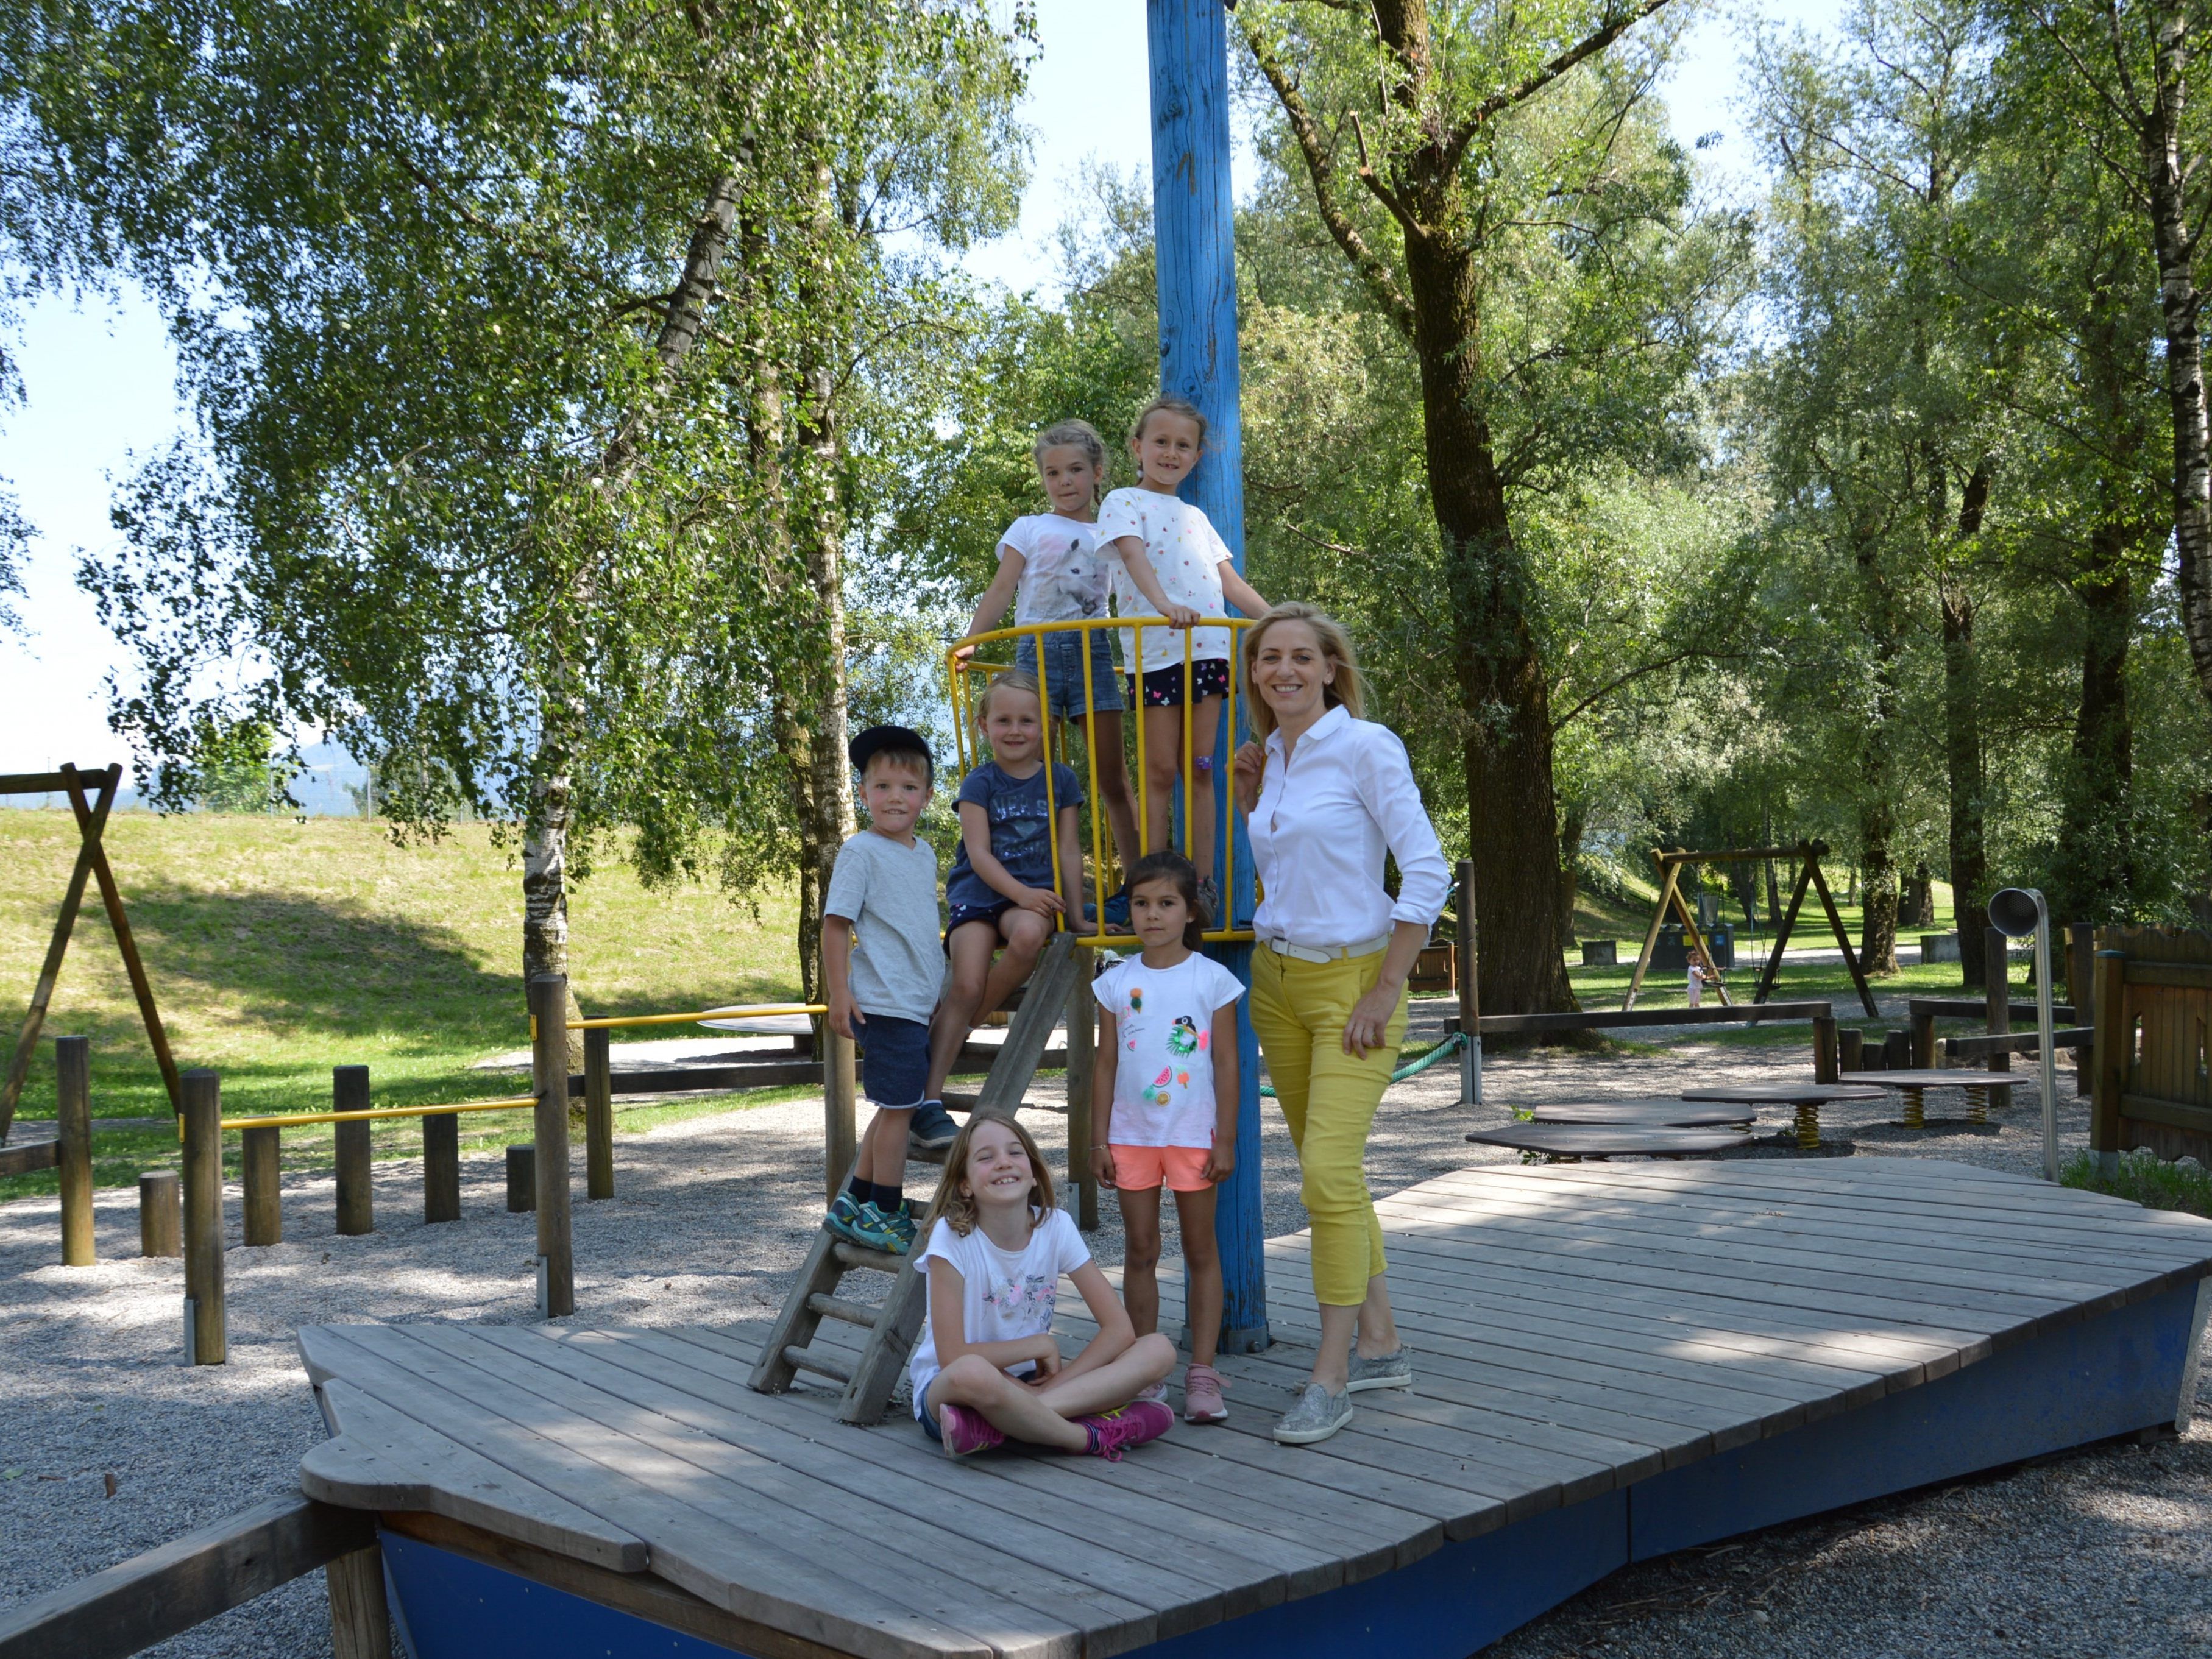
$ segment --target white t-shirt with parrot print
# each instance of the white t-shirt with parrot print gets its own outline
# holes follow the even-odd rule
[[[1245,988],[1228,969],[1194,951],[1182,963],[1169,969],[1148,969],[1138,953],[1128,956],[1094,981],[1094,995],[1117,1022],[1118,1053],[1109,1135],[1113,1145],[1211,1149],[1218,1115],[1212,1048],[1213,1015],[1243,994]]]

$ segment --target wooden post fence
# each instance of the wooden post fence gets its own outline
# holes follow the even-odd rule
[[[433,1224],[460,1219],[459,1134],[459,1115],[448,1113],[422,1117],[425,1224]]]
[[[528,1144],[511,1144],[505,1149],[506,1207],[508,1213],[531,1213],[537,1208],[535,1161],[535,1147]]]
[[[366,1118],[333,1123],[336,1153],[337,1234],[343,1236],[363,1236],[374,1231],[372,1122]],[[333,1111],[365,1111],[371,1109],[369,1067],[356,1065],[333,1067]]]
[[[586,1200],[607,1200],[614,1197],[613,1130],[610,1031],[604,1027],[586,1030],[584,1034],[586,1179]]]
[[[143,1173],[139,1179],[141,1255],[149,1258],[174,1258],[182,1255],[180,1188],[179,1176],[174,1170]]]
[[[826,1015],[819,1018],[817,1047],[826,1038],[823,1070],[824,1099],[824,1158],[825,1201],[833,1201],[853,1170],[858,1155],[856,1049],[854,1040],[839,1036],[829,1027]]]
[[[96,1261],[93,1209],[94,1189],[89,1106],[89,1039],[78,1035],[56,1038],[58,1096],[58,1146],[62,1229],[62,1259],[64,1266],[91,1266]]]
[[[529,987],[534,1019],[533,1065],[536,1100],[534,1115],[537,1235],[540,1316],[548,1318],[566,1317],[575,1310],[569,1171],[568,1086],[567,1032],[568,982],[564,975],[539,975]]]
[[[241,1177],[243,1194],[245,1243],[255,1247],[273,1245],[282,1242],[281,1179],[281,1130],[273,1125],[245,1129],[241,1133]]]
[[[183,1184],[186,1358],[191,1364],[220,1364],[227,1360],[227,1330],[224,1298],[224,1246],[220,1082],[215,1071],[198,1068],[184,1073],[185,1135]]]

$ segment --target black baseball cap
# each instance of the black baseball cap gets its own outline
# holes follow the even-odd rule
[[[854,768],[864,773],[870,760],[880,753],[918,756],[925,763],[926,778],[933,787],[933,757],[927,739],[912,729],[902,726],[885,724],[869,727],[852,738],[848,744],[848,755]]]

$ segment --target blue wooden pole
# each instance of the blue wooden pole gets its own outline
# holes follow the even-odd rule
[[[1221,0],[1147,0],[1161,390],[1194,403],[1209,422],[1207,453],[1181,489],[1216,526],[1241,572],[1244,565],[1242,452],[1225,10]],[[1261,1188],[1258,1048],[1247,1012],[1240,1006],[1239,1044],[1241,1089],[1237,1170],[1221,1189],[1215,1224],[1225,1280],[1223,1352],[1249,1352],[1267,1346]],[[1236,837],[1235,880],[1227,901],[1237,920],[1249,920],[1255,900],[1249,849],[1229,806],[1229,769],[1224,765],[1212,780],[1223,837]],[[1249,986],[1250,946],[1218,947],[1213,954]]]

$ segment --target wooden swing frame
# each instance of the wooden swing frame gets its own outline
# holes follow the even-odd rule
[[[94,877],[174,1112],[181,1113],[181,1080],[103,843],[105,828],[119,787],[122,768],[116,764],[93,772],[68,764],[51,774],[0,775],[0,795],[64,793],[71,803],[82,840],[45,960],[0,1092],[0,1145],[7,1140],[75,925],[82,908],[88,880]]]
[[[1681,920],[1692,960],[1702,964],[1724,1006],[1734,1006],[1724,979],[1718,970],[1680,886],[1680,875],[1684,865],[1793,860],[1799,865],[1788,906],[1777,927],[1773,945],[1753,994],[1753,1005],[1764,1004],[1773,989],[1785,949],[1809,884],[1817,893],[1865,1012],[1878,1019],[1879,1011],[1820,869],[1820,860],[1831,850],[1821,842],[1802,842],[1791,847],[1741,849],[1650,851],[1661,877],[1660,892],[1623,1005],[1623,1012],[1632,1011],[1670,905]]]

